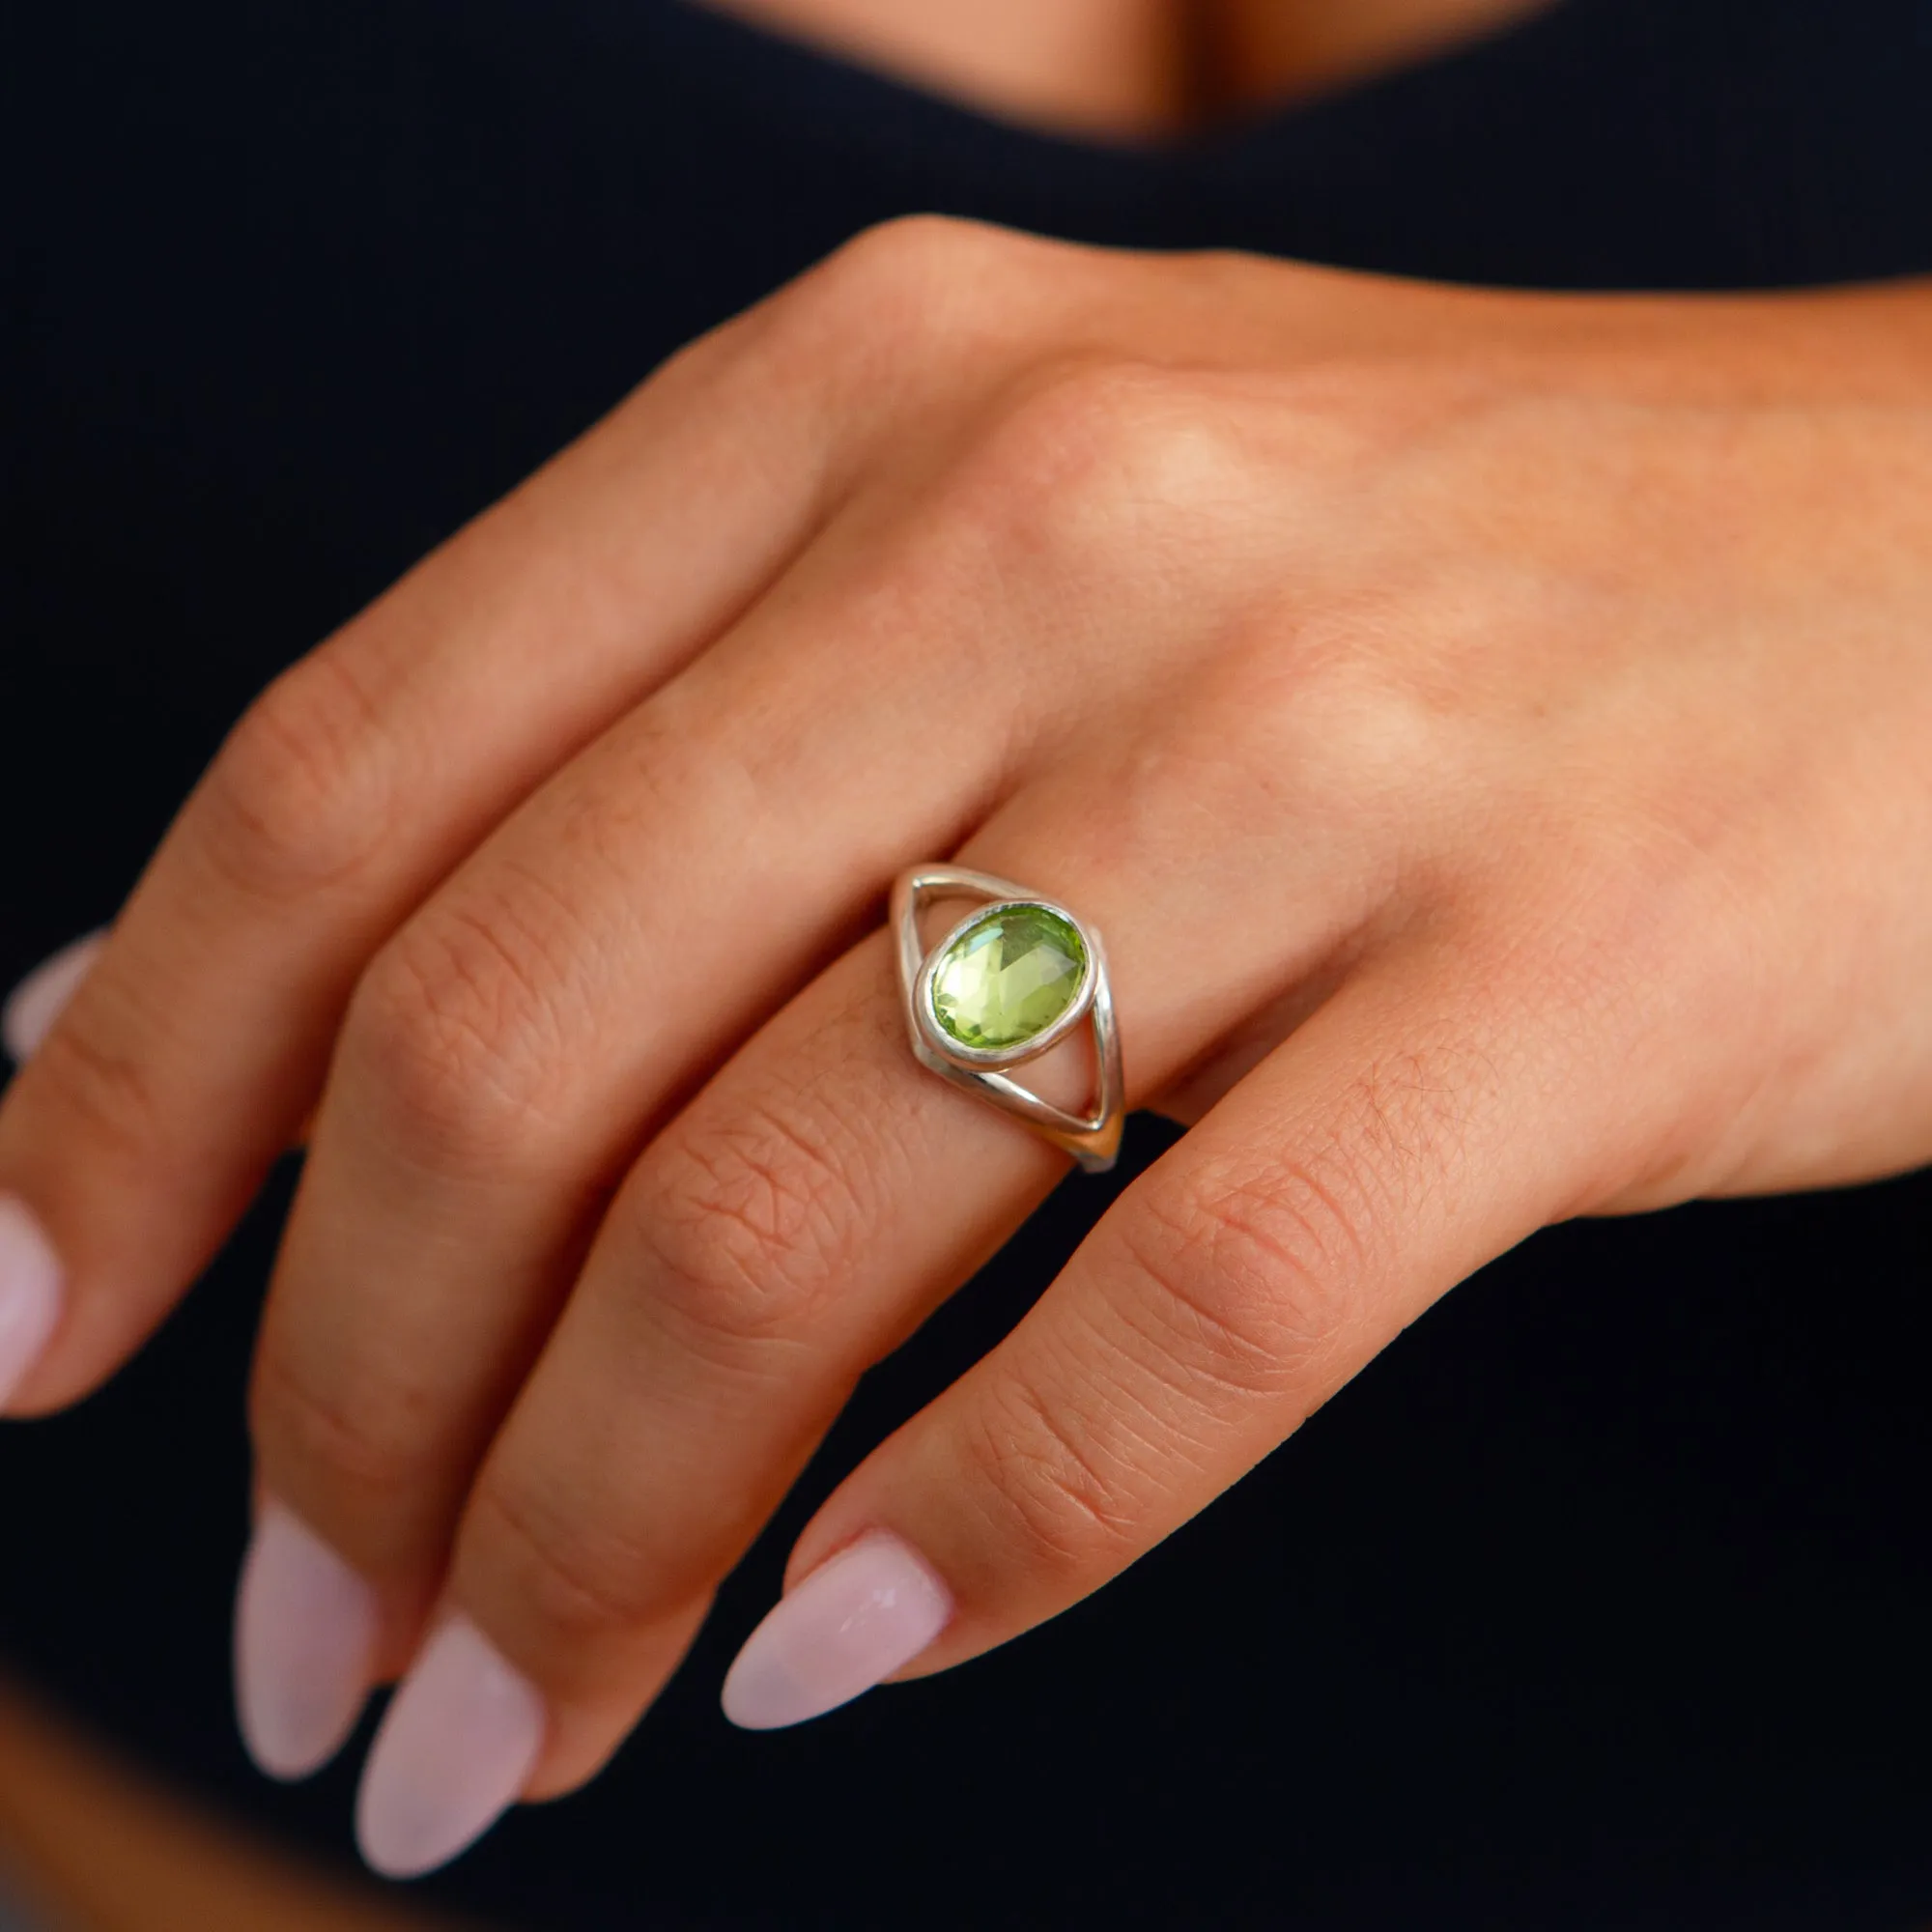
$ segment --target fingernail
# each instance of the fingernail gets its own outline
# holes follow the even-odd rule
[[[0,1194],[0,1410],[39,1358],[58,1321],[62,1302],[62,1269],[57,1254],[36,1216],[15,1196]]]
[[[544,1705],[535,1688],[509,1664],[471,1623],[459,1615],[440,1626],[402,1683],[372,1747],[357,1802],[356,1832],[363,1858],[378,1872],[394,1879],[418,1876],[449,1861],[480,1836],[521,1795],[541,1749],[545,1726]]]
[[[235,1695],[242,1738],[253,1761],[268,1775],[288,1780],[307,1776],[333,1756],[352,1731],[367,1695],[378,1623],[374,1593],[366,1582],[286,1506],[266,1499],[242,1571],[237,1595],[234,1638]]]
[[[107,935],[102,930],[80,938],[46,959],[16,985],[0,1009],[0,1042],[16,1065],[24,1065],[40,1047],[95,962]]]
[[[752,1634],[726,1674],[722,1702],[727,1719],[746,1729],[777,1728],[814,1718],[862,1694],[922,1653],[944,1630],[953,1610],[949,1591],[917,1551],[896,1536],[881,1532],[867,1536],[825,1562],[787,1594]]]

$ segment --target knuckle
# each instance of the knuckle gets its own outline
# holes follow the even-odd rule
[[[849,1278],[870,1212],[866,1152],[858,1138],[825,1109],[788,1096],[680,1133],[654,1160],[631,1208],[639,1239],[654,1264],[651,1290],[655,1309],[677,1324],[684,1340],[733,1359],[806,1329]]]
[[[569,1059],[560,1039],[557,1004],[537,938],[501,909],[454,900],[429,908],[402,930],[374,963],[355,995],[345,1035],[345,1050],[366,1091],[374,1094],[397,1143],[437,1168],[490,1168],[526,1150],[550,1125],[561,1102],[554,1089]]]
[[[264,1469],[271,1473],[277,1492],[298,1500],[319,1529],[391,1520],[401,1512],[414,1512],[443,1487],[437,1479],[439,1447],[433,1425],[437,1407],[434,1392],[406,1378],[399,1360],[361,1364],[355,1374],[326,1383],[270,1337],[258,1356],[248,1394],[251,1433]]]
[[[978,1407],[965,1439],[965,1453],[980,1492],[992,1498],[1002,1530],[1020,1545],[1025,1568],[1034,1573],[1088,1577],[1113,1567],[1139,1548],[1135,1485],[1098,1443],[1084,1438],[1075,1423],[1062,1419],[1059,1404],[1021,1376],[1008,1376],[992,1401]]]
[[[1450,810],[1472,795],[1465,783],[1472,762],[1484,755],[1480,735],[1465,731],[1402,654],[1424,625],[1407,607],[1378,595],[1344,600],[1313,593],[1285,607],[1272,591],[1264,610],[1235,628],[1199,666],[1190,690],[1168,710],[1161,732],[1137,745],[1122,770],[1123,804],[1138,835],[1171,842],[1186,823],[1239,823],[1265,795],[1307,826],[1311,836],[1346,837],[1363,851],[1383,855],[1420,831],[1451,823]]]
[[[55,1106],[75,1125],[82,1141],[99,1154],[152,1160],[156,1147],[167,1145],[166,1113],[148,1057],[116,1039],[100,1017],[100,1005],[90,1002],[77,1009],[50,1034],[32,1061],[32,1076],[37,1092],[53,1096]]]
[[[661,1554],[644,1548],[622,1534],[618,1512],[561,1506],[529,1487],[487,1479],[476,1491],[464,1525],[465,1566],[487,1549],[493,1594],[513,1601],[524,1652],[537,1660],[569,1660],[576,1651],[645,1625],[666,1606]]]
[[[1296,673],[1292,702],[1281,706],[1278,720],[1293,736],[1293,749],[1324,787],[1359,796],[1415,789],[1417,774],[1433,774],[1454,752],[1453,737],[1409,665],[1391,664],[1389,635],[1402,620],[1399,612],[1358,608],[1320,608],[1298,613],[1293,641]]]
[[[961,348],[997,325],[1003,300],[1009,300],[1038,244],[983,224],[948,216],[919,214],[897,217],[865,230],[775,298],[770,309],[771,326],[813,365],[830,363],[871,380],[895,367],[921,369],[936,362],[955,363]]]
[[[1309,810],[1298,772],[1282,756],[1286,734],[1273,716],[1265,687],[1251,688],[1226,703],[1217,689],[1218,668],[1208,667],[1194,694],[1170,700],[1158,730],[1120,734],[1109,772],[1116,801],[1113,821],[1095,835],[1095,858],[1122,848],[1150,855],[1147,864],[1190,867],[1197,863],[1201,827],[1239,827],[1254,821],[1258,798],[1266,798],[1283,818]]]
[[[828,296],[867,312],[883,301],[917,315],[971,292],[976,272],[991,259],[1009,253],[1009,240],[994,228],[961,218],[918,213],[888,219],[862,231],[828,257],[822,270]]]
[[[324,647],[280,675],[244,714],[210,768],[196,802],[202,845],[217,873],[250,897],[279,901],[338,884],[367,869],[389,841],[393,819],[393,765],[377,705],[355,679],[341,649]]]
[[[1496,1091],[1501,1076],[1488,1056],[1445,1034],[1376,1059],[1354,1076],[1316,1151],[1293,1156],[1242,1155],[1146,1191],[1120,1231],[1132,1269],[1131,1321],[1156,1338],[1181,1390],[1192,1378],[1210,1378],[1240,1394],[1269,1398],[1303,1390],[1374,1339],[1386,1315],[1386,1297],[1370,1293],[1388,1269],[1393,1234],[1433,1211],[1430,1200],[1464,1163],[1479,1095]]]
[[[1263,1171],[1196,1177],[1186,1188],[1156,1188],[1122,1231],[1137,1289],[1132,1317],[1155,1336],[1180,1385],[1203,1380],[1252,1398],[1272,1397],[1305,1379],[1315,1366],[1332,1357],[1351,1325],[1357,1289],[1365,1269],[1370,1203],[1351,1160],[1332,1152],[1320,1158],[1277,1163]]]
[[[1097,356],[1055,367],[1015,393],[961,473],[967,512],[1024,554],[1039,554],[1058,571],[1091,558],[1109,564],[1146,553],[1151,542],[1161,554],[1181,526],[1193,531],[1203,514],[1240,499],[1235,474],[1248,464],[1225,411],[1209,399],[1195,377],[1154,364]]]

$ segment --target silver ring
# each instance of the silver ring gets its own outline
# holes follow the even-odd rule
[[[1099,932],[1063,905],[1002,878],[957,867],[921,865],[899,875],[891,895],[903,1001],[912,1051],[923,1065],[983,1101],[1018,1119],[1092,1173],[1105,1172],[1118,1158],[1124,1120],[1121,1046]],[[1097,1070],[1097,1090],[1091,1115],[1071,1114],[1033,1093],[1001,1071],[1042,1056],[1085,1022],[1091,1026]],[[980,902],[928,951],[922,945],[918,917],[926,904],[941,898],[968,898]]]

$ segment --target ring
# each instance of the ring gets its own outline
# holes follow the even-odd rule
[[[892,894],[892,917],[896,932],[901,988],[911,1047],[922,1065],[1024,1123],[1094,1174],[1110,1169],[1118,1158],[1123,1124],[1123,1089],[1120,1041],[1100,935],[1065,907],[1008,880],[962,868],[921,865],[899,875]],[[1040,1057],[1084,1023],[1090,1023],[1098,1073],[1092,1115],[1075,1115],[1049,1102],[1000,1071]],[[942,897],[981,901],[928,952],[922,945],[918,922],[923,906]]]

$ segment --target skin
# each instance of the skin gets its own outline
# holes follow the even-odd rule
[[[859,1467],[800,1538],[791,1580],[867,1530],[904,1537],[944,1577],[956,1613],[914,1671],[956,1665],[1096,1589],[1274,1447],[1440,1293],[1549,1220],[1878,1176],[1932,1158],[1932,906],[1901,856],[1932,841],[1932,295],[1920,287],[1758,299],[1561,298],[1442,289],[1235,258],[1139,258],[919,220],[880,231],[676,360],[597,429],[277,683],[236,729],[137,891],[95,972],[0,1111],[0,1179],[41,1214],[71,1268],[70,1310],[18,1406],[55,1409],[110,1376],[194,1277],[274,1156],[314,1112],[311,1151],[260,1339],[252,1418],[262,1478],[381,1592],[385,1670],[403,1667],[438,1607],[460,1608],[542,1692],[549,1722],[531,1797],[592,1776],[674,1666],[710,1598],[864,1371],[986,1255],[1060,1176],[1062,1159],[910,1060],[877,917],[890,875],[935,854],[1036,884],[1107,933],[1133,1099],[1200,1123],[1122,1200],[1015,1334]]]
[[[588,1776],[664,1678],[709,1596],[862,1369],[979,1261],[1061,1172],[1056,1157],[910,1065],[875,920],[895,865],[951,852],[1065,895],[1108,932],[1135,1096],[1201,1124],[1108,1221],[1012,1341],[861,1468],[800,1540],[792,1580],[865,1528],[895,1527],[944,1571],[959,1613],[916,1671],[954,1663],[1094,1588],[1263,1455],[1437,1293],[1546,1219],[1892,1172],[1932,1155],[1931,921],[1906,863],[1926,838],[1932,296],[1920,288],[1741,302],[1477,296],[1230,260],[1148,262],[918,224],[878,235],[687,356],[270,693],[197,793],[82,996],[0,1110],[0,1174],[55,1230],[71,1271],[69,1318],[19,1406],[52,1409],[108,1376],[197,1271],[275,1151],[318,1105],[314,1160],[275,1289],[255,1401],[263,1475],[383,1588],[384,1671],[403,1668],[435,1604],[460,1602],[546,1690],[552,1724],[532,1796]],[[1039,51],[1094,30],[1085,3],[980,64],[943,8],[807,7],[758,0],[760,12],[1009,110],[1087,128],[1165,126],[1197,112],[1142,14],[1075,77]],[[1401,24],[1394,10],[1231,5],[1206,40],[1236,51],[1230,99],[1312,88],[1497,17],[1474,0]],[[7,1791],[60,1792],[57,1739],[0,1736]],[[982,675],[970,717],[931,709],[938,650]],[[143,1870],[236,1860],[155,1832]],[[613,1484],[611,1468],[711,1470],[703,1490]],[[1162,940],[1175,924],[1221,943],[1186,957]],[[667,969],[664,939],[711,949]],[[107,1806],[79,1785],[71,1825]]]
[[[1104,136],[1141,138],[1182,130],[1231,107],[1260,105],[1347,83],[1544,9],[1551,0],[1222,0],[1175,5],[1175,0],[715,0],[722,10],[872,64],[1005,116]]]
[[[1189,118],[1193,81],[1182,55],[1187,34],[1186,10],[1164,0],[721,0],[721,8],[764,27],[803,38],[1008,116],[1094,134],[1138,136],[1168,131]]]

